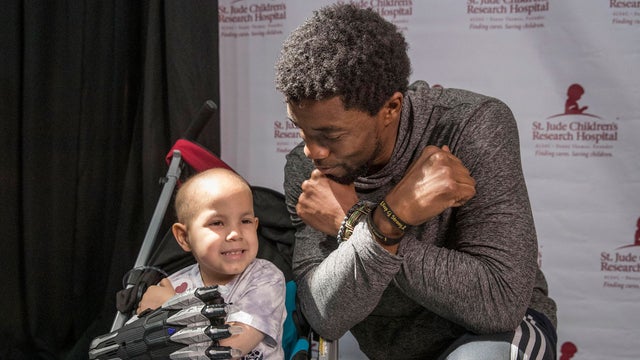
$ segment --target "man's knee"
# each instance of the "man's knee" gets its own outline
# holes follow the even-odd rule
[[[449,354],[442,358],[442,360],[510,360],[511,358],[510,354],[512,349],[510,343],[502,341],[495,341],[488,340],[484,341],[477,341],[465,343],[452,350]]]

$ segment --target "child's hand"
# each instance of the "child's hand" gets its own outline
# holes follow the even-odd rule
[[[158,308],[165,302],[176,294],[172,285],[168,278],[163,278],[157,285],[153,285],[148,287],[146,291],[143,295],[135,314],[139,314],[143,311],[149,309],[154,309]]]

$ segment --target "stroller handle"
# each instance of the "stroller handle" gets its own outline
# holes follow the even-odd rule
[[[217,109],[217,106],[214,101],[210,100],[206,100],[200,109],[198,114],[196,118],[194,119],[185,132],[183,138],[190,141],[195,141],[200,133],[211,117]]]

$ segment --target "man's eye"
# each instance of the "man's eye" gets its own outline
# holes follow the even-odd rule
[[[323,137],[325,140],[330,141],[337,141],[341,139],[342,135],[332,135],[324,134]]]

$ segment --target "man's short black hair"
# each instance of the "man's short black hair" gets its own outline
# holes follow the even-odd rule
[[[403,35],[394,24],[387,21],[372,9],[366,9],[347,4],[335,4],[320,9],[289,35],[283,46],[280,57],[276,64],[276,89],[284,94],[286,101],[294,104],[304,100],[323,100],[340,95],[346,109],[356,108],[375,115],[394,92],[403,92],[407,89],[411,67],[407,52],[408,46]]]

